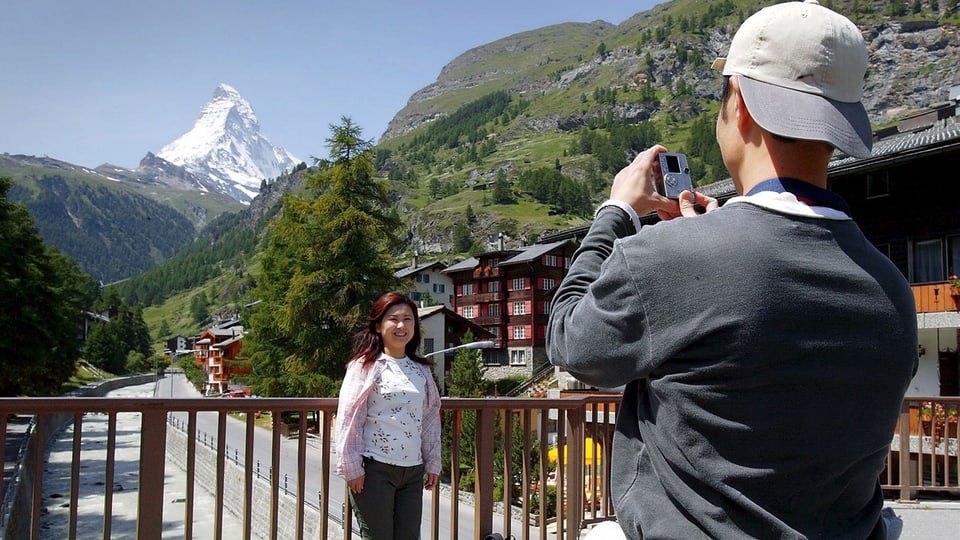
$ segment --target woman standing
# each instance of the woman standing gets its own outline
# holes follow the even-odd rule
[[[422,489],[434,489],[440,469],[440,398],[428,360],[416,354],[421,338],[416,304],[401,294],[389,292],[380,297],[372,307],[367,326],[355,337],[355,347],[340,391],[336,424],[337,473],[347,481],[351,500],[364,540],[419,539],[422,511]]]

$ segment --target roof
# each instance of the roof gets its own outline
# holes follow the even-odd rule
[[[436,305],[418,308],[418,315],[421,320],[444,310],[446,306],[442,305]]]
[[[493,333],[485,328],[462,316],[441,304],[437,305],[418,308],[418,314],[421,321],[427,318],[440,315],[447,319],[454,321],[468,328],[473,331],[475,336],[479,338],[494,337]]]
[[[890,136],[879,140],[874,143],[871,157],[859,159],[843,156],[830,162],[828,171],[856,169],[886,162],[895,158],[902,158],[916,154],[960,145],[960,118],[953,116],[935,122],[923,128]]]
[[[397,270],[394,274],[395,277],[400,278],[404,278],[417,273],[421,271],[429,269],[436,266],[440,266],[440,272],[447,267],[442,261],[433,261],[426,263],[417,265],[413,265]]]
[[[441,272],[446,273],[450,273],[460,271],[472,270],[473,268],[477,267],[479,263],[478,259],[474,257],[471,257],[465,260],[454,264],[448,267]]]
[[[500,263],[501,266],[526,262],[533,261],[555,249],[564,245],[570,241],[566,239],[547,244],[537,244],[526,247],[518,254]]]
[[[242,333],[241,335],[237,335],[228,339],[218,343],[212,346],[214,348],[222,348],[226,346],[242,340],[243,338]]]

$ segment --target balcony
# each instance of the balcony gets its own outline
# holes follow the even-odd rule
[[[953,311],[954,312],[960,311],[960,289],[953,287],[950,282],[942,282],[938,283],[911,285],[912,288],[918,313],[933,313]]]
[[[185,537],[354,538],[353,519],[343,481],[333,474],[331,440],[335,399],[65,398],[0,398],[0,444],[18,442],[20,453],[16,468],[0,482],[0,525],[8,538],[78,537],[78,531],[102,531],[102,537],[169,538],[172,531]],[[425,494],[423,538],[481,538],[492,532],[524,538],[575,540],[586,525],[615,518],[608,487],[610,446],[617,396],[588,394],[558,399],[491,398],[443,400],[444,428],[452,437],[450,461],[452,473],[441,486]],[[923,493],[959,495],[957,428],[947,412],[960,405],[960,398],[912,398],[905,401],[881,482],[887,494],[908,502]],[[459,455],[465,415],[475,416],[476,434],[517,433],[514,437],[477,436],[475,440],[476,455]],[[495,501],[496,447],[503,449],[503,477],[514,479]],[[463,472],[472,469],[474,480],[472,492],[451,496]],[[269,427],[257,427],[257,418],[270,415]],[[50,488],[57,481],[65,486],[54,494]],[[173,477],[182,477],[184,485],[171,486]],[[549,432],[556,432],[556,445],[551,449]],[[553,474],[550,456],[557,465]]]

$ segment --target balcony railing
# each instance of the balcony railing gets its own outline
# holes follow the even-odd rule
[[[118,440],[122,433],[137,435],[139,457],[122,478],[136,478],[136,537],[158,539],[174,520],[182,523],[185,538],[193,538],[195,522],[212,523],[213,537],[353,538],[352,518],[344,483],[332,473],[332,430],[335,399],[1,398],[0,403],[0,445],[5,447],[19,419],[33,418],[15,471],[0,484],[0,537],[37,539],[55,518],[67,538],[77,538],[79,522],[98,522],[104,539],[120,533],[114,505],[115,487],[121,477],[116,449],[133,443]],[[481,538],[493,532],[525,540],[553,538],[575,540],[586,525],[615,518],[609,493],[611,442],[617,396],[592,395],[559,399],[443,399],[444,429],[450,436],[450,476],[441,488],[434,489],[424,509],[430,531],[424,538]],[[913,398],[906,400],[881,482],[886,492],[908,501],[923,493],[959,495],[957,425],[950,417],[960,398]],[[186,475],[182,510],[168,511],[165,480],[173,466],[182,466]],[[69,483],[69,490],[55,499],[43,489],[51,473]],[[197,515],[198,488],[208,490],[214,500],[212,515]],[[46,454],[55,438],[69,448],[65,462],[49,462]],[[226,533],[224,510],[234,506],[243,535]],[[475,455],[460,455],[460,440],[475,425]],[[139,414],[137,430],[118,430],[118,415]],[[474,473],[472,494],[457,493],[463,471]],[[257,416],[270,414],[270,428],[257,428]],[[496,477],[509,479],[495,501]],[[551,450],[550,433],[556,433],[556,450]],[[96,442],[96,452],[86,449],[87,442]],[[552,473],[551,456],[555,451],[556,471]],[[106,423],[101,432],[93,423]]]
[[[918,313],[932,313],[950,311],[960,311],[960,289],[953,287],[950,282],[933,283],[912,285],[912,288]]]

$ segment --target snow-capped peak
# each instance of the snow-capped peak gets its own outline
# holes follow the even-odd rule
[[[214,91],[212,100],[203,107],[199,117],[191,130],[176,140],[161,149],[157,156],[182,167],[203,178],[208,178],[225,193],[242,202],[248,202],[258,193],[262,180],[274,178],[293,168],[302,161],[284,149],[273,146],[267,138],[260,133],[260,125],[250,104],[231,86],[221,83]]]

